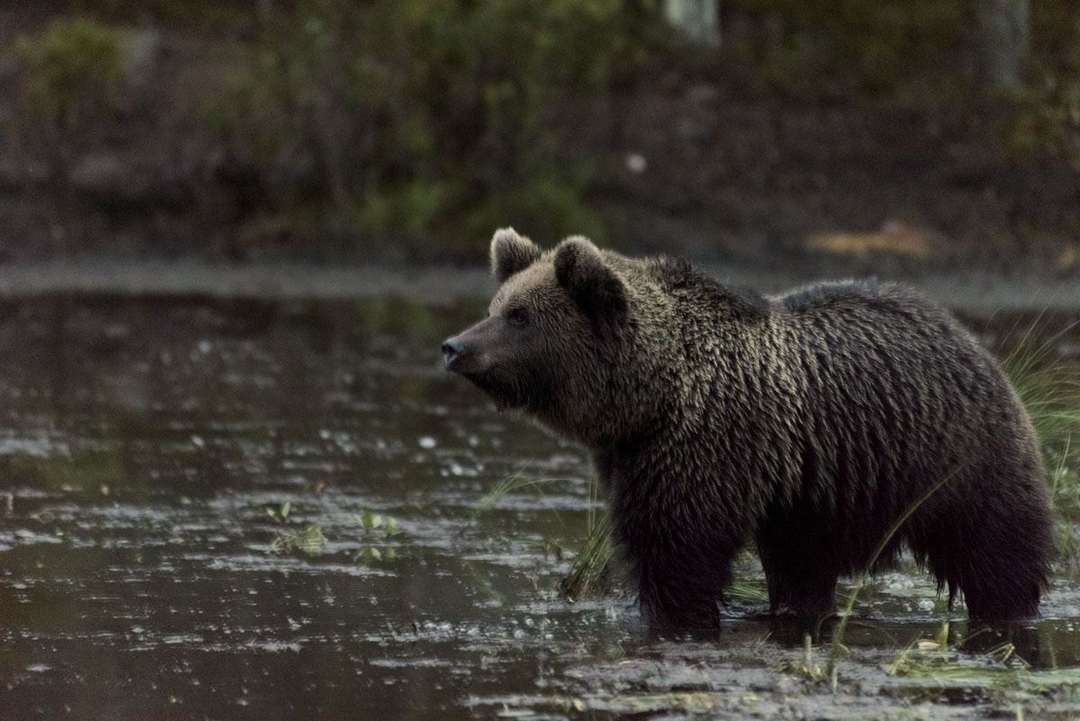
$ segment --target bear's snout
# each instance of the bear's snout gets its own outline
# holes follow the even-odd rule
[[[446,370],[468,376],[489,370],[491,364],[489,353],[493,347],[498,347],[501,343],[499,336],[499,322],[497,318],[487,318],[454,336],[447,338],[441,347]]]
[[[463,353],[464,349],[464,343],[458,336],[446,338],[441,347],[444,361],[444,367],[450,371],[454,370],[455,362],[459,360]]]

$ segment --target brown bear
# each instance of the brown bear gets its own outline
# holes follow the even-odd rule
[[[633,573],[643,614],[652,625],[680,628],[707,627],[717,623],[733,557],[753,539],[765,571],[771,610],[815,619],[832,611],[838,576],[889,566],[906,546],[953,597],[962,590],[971,616],[992,621],[1033,617],[1047,583],[1052,543],[1046,477],[1030,419],[995,360],[945,309],[903,285],[871,282],[823,283],[772,297],[728,287],[671,258],[632,259],[597,247],[584,237],[569,237],[548,252],[507,228],[494,234],[490,263],[499,286],[485,319],[443,344],[445,364],[487,392],[500,407],[519,409],[588,448],[608,495],[616,537]],[[899,528],[880,554],[874,553],[897,523]]]

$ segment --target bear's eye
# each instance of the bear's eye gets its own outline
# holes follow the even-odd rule
[[[516,327],[523,327],[528,324],[529,318],[527,310],[522,307],[516,307],[507,311],[506,315],[506,319],[509,324]]]

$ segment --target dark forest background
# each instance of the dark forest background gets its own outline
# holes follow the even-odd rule
[[[970,268],[1069,275],[1080,271],[1080,4],[1072,0],[721,0],[717,26],[704,36],[669,24],[663,3],[646,0],[217,0],[60,0],[5,3],[0,10],[0,262],[87,257],[358,263],[480,263],[493,228],[511,224],[545,244],[577,232],[628,252],[674,252],[705,261],[754,265],[837,263],[855,270]]]

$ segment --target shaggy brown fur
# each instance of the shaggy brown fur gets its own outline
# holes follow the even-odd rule
[[[643,613],[654,624],[684,628],[714,625],[734,555],[753,539],[765,570],[772,609],[815,618],[832,610],[837,577],[866,569],[888,529],[934,485],[944,482],[906,521],[877,564],[891,564],[905,544],[951,594],[962,589],[971,615],[989,620],[1034,616],[1047,579],[1052,545],[1045,474],[1030,421],[995,360],[942,308],[902,285],[847,282],[818,285],[770,298],[725,287],[669,259],[634,260],[597,248],[585,238],[569,238],[545,253],[508,228],[492,240],[492,268],[501,285],[490,305],[490,317],[444,344],[448,368],[461,373],[490,394],[500,406],[524,409],[549,427],[588,446],[608,492],[618,540],[634,572]]]

